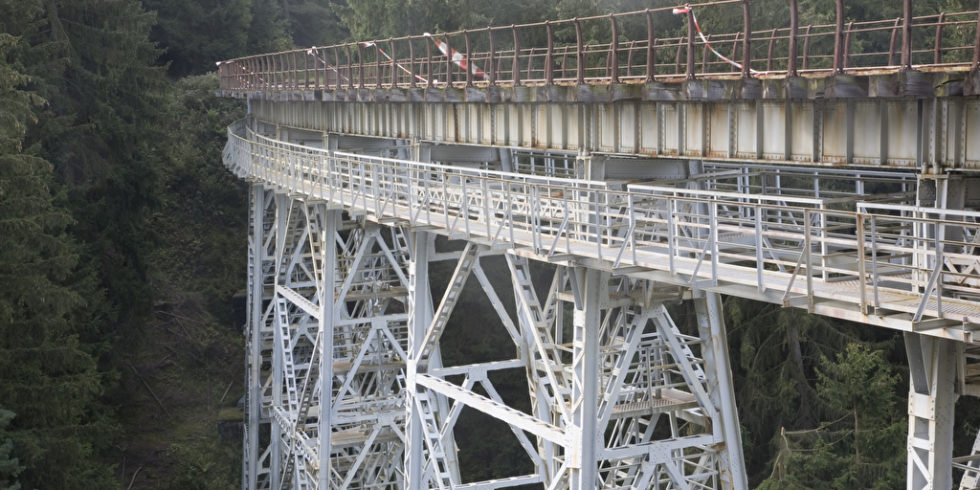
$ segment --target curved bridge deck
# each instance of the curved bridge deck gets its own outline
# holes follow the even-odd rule
[[[256,133],[241,123],[230,128],[224,161],[240,177],[261,182],[282,192],[327,202],[382,223],[426,228],[449,237],[515,249],[524,254],[559,263],[587,262],[590,266],[743,297],[804,307],[814,312],[865,323],[971,342],[980,326],[980,307],[976,286],[980,284],[979,213],[860,202],[858,211],[830,210],[821,199],[786,196],[747,195],[644,185],[618,186],[609,182],[532,176],[524,174],[463,168],[326,150],[279,141]],[[960,238],[934,238],[937,228],[946,230],[941,236]]]

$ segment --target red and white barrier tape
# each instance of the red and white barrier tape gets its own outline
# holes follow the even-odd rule
[[[315,45],[307,50],[307,54],[314,57],[315,59],[319,61],[327,68],[335,72],[341,78],[346,81],[348,78],[342,75],[339,70],[335,67],[331,65],[323,58],[318,55],[318,49]]]
[[[372,42],[362,42],[361,45],[365,47],[369,47],[373,46],[377,49],[380,54],[384,56],[387,60],[392,61],[392,58],[382,49],[376,43]],[[400,64],[396,62],[395,64],[400,70],[409,75],[413,75],[410,71]],[[426,84],[427,80],[425,78],[416,74],[413,76],[420,81]]]
[[[711,52],[724,61],[734,66],[740,70],[742,69],[742,64],[730,59],[719,52],[712,46],[702,31],[692,8],[690,4],[688,4],[681,8],[674,8],[672,12],[677,15],[690,13],[697,32],[700,38],[710,50]],[[750,68],[749,72],[753,74],[760,74],[761,72]]]
[[[264,84],[265,82],[262,78],[250,70],[245,64],[241,62],[237,62],[237,64],[247,76],[248,75],[255,77],[260,83]],[[244,75],[238,75],[239,80],[243,85],[248,83],[248,78]],[[219,77],[223,70],[223,66],[221,66],[227,62],[216,62],[219,68]]]
[[[475,64],[468,63],[468,61],[465,56],[448,46],[448,44],[433,37],[430,33],[426,32],[423,36],[431,38],[438,48],[444,55],[449,56],[454,63],[462,69],[465,70],[471,71],[473,75],[481,78],[485,80],[489,79],[486,73]]]

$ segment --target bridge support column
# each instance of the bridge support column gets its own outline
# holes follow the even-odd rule
[[[431,320],[431,301],[428,276],[429,256],[433,236],[426,232],[413,232],[410,239],[409,280],[409,311],[407,352],[409,357],[406,368],[406,439],[404,461],[404,473],[408,490],[420,490],[428,487],[426,483],[424,450],[426,443],[423,428],[423,416],[419,393],[420,388],[417,384],[417,361],[421,352],[426,330]]]
[[[718,451],[720,479],[724,489],[747,489],[748,485],[745,469],[740,430],[728,353],[727,335],[725,327],[720,294],[715,293],[699,291],[695,293],[695,307],[698,319],[698,325],[706,371],[709,375],[709,396],[719,415],[721,434],[725,442]]]
[[[905,340],[910,371],[908,452],[907,471],[907,488],[911,490],[934,490],[951,488],[953,484],[952,477],[952,457],[954,417],[957,350],[954,341],[913,333],[905,333]]]
[[[265,285],[273,282],[271,277],[273,265],[269,251],[275,231],[273,227],[274,200],[271,193],[265,191],[262,184],[251,184],[249,196],[249,220],[247,286],[247,322],[245,328],[248,355],[246,383],[243,468],[242,486],[244,490],[267,488],[270,468],[269,448],[261,446],[260,440],[271,440],[267,435],[264,439],[261,434],[270,431],[268,413],[264,412],[263,385],[265,380],[262,366],[267,363],[271,364],[270,351],[262,347],[271,342],[272,333],[267,320],[264,304],[270,304],[271,297]]]
[[[603,433],[602,428],[598,427],[599,379],[600,375],[599,354],[601,321],[600,298],[608,297],[608,274],[594,269],[574,268],[566,272],[574,275],[579,299],[573,312],[572,371],[572,393],[571,404],[574,408],[572,424],[568,434],[571,447],[566,450],[570,472],[570,487],[574,490],[587,490],[597,487],[597,461]]]
[[[329,414],[333,411],[334,343],[334,334],[337,316],[334,300],[338,280],[337,273],[337,252],[336,239],[342,212],[335,209],[329,209],[323,203],[315,205],[314,218],[319,217],[323,220],[318,235],[310,243],[319,243],[319,251],[311,249],[314,261],[320,261],[318,275],[316,296],[320,315],[317,334],[319,362],[319,409],[321,414]],[[330,488],[332,481],[331,455],[332,451],[331,439],[332,429],[330,416],[319,416],[317,431],[319,440],[318,479],[318,488],[325,489]],[[308,376],[306,383],[316,382]],[[310,398],[306,403],[313,403],[311,391]]]

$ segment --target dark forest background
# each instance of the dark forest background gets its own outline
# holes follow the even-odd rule
[[[244,343],[234,295],[245,287],[246,187],[220,165],[226,126],[244,114],[243,102],[216,98],[215,61],[242,55],[351,40],[555,19],[670,5],[663,0],[492,0],[0,0],[0,489],[139,488],[237,488],[240,484],[240,411],[235,407],[243,392]],[[886,330],[843,324],[800,311],[728,298],[726,304],[733,367],[750,480],[767,488],[898,488],[904,481],[907,377],[901,335]],[[464,473],[475,479],[522,464],[520,454],[493,424],[463,424],[457,434],[461,445],[483,440],[490,449],[463,454]],[[479,324],[458,323],[458,333],[444,344],[447,360],[479,359],[500,346],[503,339],[484,334]],[[788,1],[752,0],[753,26],[758,29],[788,24]],[[901,1],[847,0],[847,19],[899,17]],[[957,453],[966,452],[980,421],[977,400],[965,399],[958,403]],[[702,27],[710,33],[741,30],[740,12],[699,10]],[[916,14],[976,9],[974,0],[916,0]],[[833,0],[802,1],[801,24],[831,21]],[[461,306],[471,313],[487,308],[472,293]],[[679,17],[660,29],[683,33]],[[691,313],[679,306],[675,314],[682,325]]]

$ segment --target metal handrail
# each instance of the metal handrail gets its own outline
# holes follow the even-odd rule
[[[980,323],[980,305],[976,294],[980,279],[980,264],[974,251],[980,250],[980,213],[920,208],[917,216],[908,216],[906,207],[862,202],[857,211],[828,210],[812,199],[783,196],[774,199],[691,192],[637,185],[621,190],[596,182],[446,166],[300,146],[265,137],[240,124],[229,127],[229,140],[224,162],[239,176],[357,210],[377,219],[395,219],[409,225],[435,227],[452,236],[534,249],[538,254],[587,257],[615,265],[667,272],[676,281],[709,288],[721,281],[780,293],[788,303],[803,296],[811,307],[821,297],[856,304],[864,311],[897,311],[915,315],[915,321],[928,317]],[[935,233],[936,227],[960,229],[959,233]]]
[[[843,22],[843,0],[839,0],[835,24],[779,27],[753,31],[746,0],[724,0],[693,5],[691,9],[742,7],[744,29],[736,33],[710,33],[711,47],[730,52],[728,57],[743,64],[742,68],[711,53],[706,43],[692,33],[692,16],[687,15],[688,35],[675,37],[657,37],[656,22],[671,14],[672,7],[579,18],[375,40],[249,56],[218,62],[222,90],[259,91],[287,91],[440,87],[636,83],[704,77],[778,77],[906,69],[976,69],[980,58],[980,37],[962,32],[980,24],[978,10],[911,16],[911,2],[905,2],[905,15],[899,18]],[[850,47],[863,39],[888,48],[851,54]],[[457,64],[433,45],[435,40],[458,52],[466,64]],[[583,24],[607,37],[588,43],[582,35]],[[544,39],[530,47],[525,39]]]

